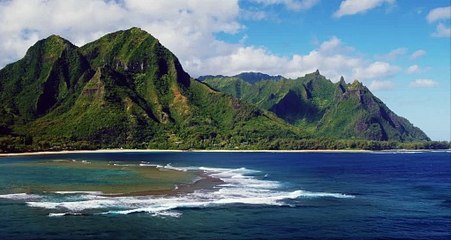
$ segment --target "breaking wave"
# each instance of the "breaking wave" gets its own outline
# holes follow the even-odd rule
[[[181,171],[201,171],[209,177],[222,179],[222,183],[211,189],[201,189],[193,192],[159,196],[152,195],[144,196],[113,196],[94,191],[60,191],[45,195],[29,194],[24,193],[0,195],[1,198],[21,200],[31,207],[50,209],[54,211],[48,216],[57,217],[72,215],[83,215],[87,211],[96,211],[95,214],[121,214],[148,213],[155,216],[166,217],[179,217],[182,213],[176,210],[191,208],[204,208],[232,204],[286,206],[293,206],[293,200],[299,200],[303,198],[354,198],[354,196],[341,193],[313,192],[302,190],[286,190],[281,182],[267,179],[268,175],[255,170],[244,168],[221,168],[199,167],[174,167],[169,164],[164,166],[143,162],[139,166],[145,167],[149,166]]]

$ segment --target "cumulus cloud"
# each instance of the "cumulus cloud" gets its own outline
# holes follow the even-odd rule
[[[449,7],[443,7],[432,9],[428,14],[426,18],[429,23],[436,22],[436,21],[450,19],[451,17],[451,6],[447,6]]]
[[[234,75],[240,72],[247,71],[258,71],[276,75],[280,74],[287,77],[294,78],[313,72],[317,69],[324,75],[334,81],[338,81],[341,75],[349,82],[357,79],[367,84],[372,84],[372,89],[383,90],[394,88],[394,84],[387,80],[381,81],[378,79],[389,79],[399,72],[400,68],[387,62],[371,62],[361,57],[353,48],[346,45],[338,38],[334,36],[318,45],[317,48],[305,54],[295,54],[291,56],[278,56],[265,49],[257,47],[247,47],[241,46],[237,48],[230,54],[223,55],[205,59],[197,59],[197,61],[189,62],[187,66],[193,72],[204,72],[201,74],[211,74]]]
[[[230,53],[203,59],[197,59],[197,61],[187,63],[188,68],[195,73],[233,75],[243,71],[259,71],[271,74],[279,74],[293,78],[316,71],[316,69],[320,69],[321,73],[337,82],[341,74],[352,79],[352,73],[351,69],[361,66],[365,61],[359,57],[353,55],[349,52],[351,48],[345,45],[336,37],[331,37],[330,39],[323,42],[315,49],[305,54],[294,54],[291,56],[279,56],[261,47],[249,46],[240,46],[236,48]]]
[[[386,61],[373,61],[366,59],[353,48],[334,36],[319,43],[311,51],[289,55],[280,56],[263,47],[246,44],[246,34],[237,43],[226,43],[215,38],[216,33],[240,34],[241,30],[245,28],[240,22],[242,10],[237,0],[220,1],[202,0],[141,1],[133,0],[112,1],[108,0],[12,0],[0,2],[0,67],[23,56],[27,48],[38,40],[55,33],[60,35],[80,46],[107,33],[136,26],[146,30],[157,38],[179,58],[186,71],[193,77],[209,74],[234,75],[243,71],[259,71],[294,78],[319,69],[322,74],[334,81],[338,81],[342,74],[348,82],[358,79],[368,84],[379,79],[387,80],[399,71],[399,67],[393,65]],[[278,4],[301,3],[306,4],[310,1],[277,1],[268,0],[267,4]]]
[[[135,26],[140,27],[150,32],[182,59],[186,59],[193,54],[200,54],[200,57],[218,54],[229,50],[234,45],[229,45],[217,40],[213,35],[218,32],[223,32],[232,34],[237,32],[243,27],[237,20],[240,10],[238,0],[219,1],[201,0],[186,1],[182,0],[160,1],[156,2],[152,1],[125,0],[121,1],[94,0],[13,0],[0,2],[0,57],[0,67],[23,56],[27,48],[37,40],[56,33],[70,40],[78,45],[82,45],[99,37],[106,33]]]
[[[438,82],[431,79],[418,79],[416,80],[411,82],[409,85],[411,88],[429,88],[436,87],[438,84]]]
[[[400,71],[400,69],[398,66],[394,66],[387,62],[386,62],[377,61],[365,67],[358,67],[354,69],[353,70],[355,78],[358,79],[362,80],[373,79],[384,77],[388,77],[392,76]]]
[[[367,12],[367,11],[385,4],[393,5],[395,2],[395,0],[346,0],[342,1],[338,10],[334,13],[334,17],[340,18],[341,17],[346,15],[350,15],[361,14]]]
[[[410,59],[413,60],[417,59],[425,55],[426,55],[426,51],[421,49],[420,49],[416,51],[411,54]]]
[[[432,36],[437,37],[451,37],[451,26],[446,26],[445,24],[441,23],[439,23],[436,28],[436,30],[433,34],[432,32]]]
[[[311,8],[316,5],[319,1],[320,0],[251,0],[254,2],[265,5],[284,5],[287,9],[295,11],[306,10]]]
[[[412,65],[410,66],[406,69],[406,72],[409,74],[417,73],[420,72],[420,69],[418,65]]]
[[[432,36],[437,37],[451,37],[451,27],[449,21],[451,17],[451,6],[447,6],[449,7],[443,7],[432,9],[428,14],[426,18],[426,20],[430,23],[438,22],[437,27],[436,25],[436,30],[432,35]]]
[[[391,61],[396,59],[406,54],[407,50],[406,48],[399,48],[395,49],[386,54],[377,57],[380,59],[386,61]]]

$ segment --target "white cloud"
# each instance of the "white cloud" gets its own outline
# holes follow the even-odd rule
[[[0,1],[0,62],[0,67],[7,63],[22,57],[29,46],[38,40],[55,33],[60,35],[80,46],[107,33],[136,26],[146,30],[157,38],[179,58],[186,71],[195,78],[200,75],[215,74],[234,75],[243,71],[258,71],[295,78],[319,69],[321,73],[335,82],[343,75],[348,82],[357,79],[369,83],[374,80],[389,78],[399,71],[398,67],[383,61],[374,62],[364,58],[353,48],[344,43],[336,36],[319,43],[312,51],[285,56],[279,56],[262,47],[247,45],[246,35],[242,36],[242,40],[235,43],[227,43],[217,39],[214,34],[220,32],[236,34],[246,27],[239,23],[241,11],[238,0],[217,1],[207,0],[194,0],[148,1],[128,0],[118,1],[96,0],[13,0],[4,2]],[[288,1],[266,1],[275,4],[281,2],[288,4]],[[308,1],[301,1],[306,5]]]
[[[317,69],[324,75],[334,81],[338,81],[342,74],[348,82],[357,79],[366,83],[371,83],[371,81],[383,78],[389,78],[399,72],[400,68],[389,63],[385,62],[370,62],[355,53],[352,48],[342,43],[340,39],[334,36],[328,40],[323,42],[315,49],[304,55],[300,54],[295,54],[288,57],[275,55],[267,50],[257,47],[247,47],[241,46],[236,48],[232,53],[205,59],[197,59],[196,61],[188,62],[186,66],[196,76],[197,73],[202,74],[211,74],[234,75],[240,72],[247,71],[258,71],[276,75],[280,74],[287,77],[294,78],[313,72]],[[387,89],[387,83],[385,83],[385,88],[380,87],[377,89]]]
[[[410,66],[406,69],[406,72],[409,74],[417,73],[420,72],[420,69],[418,65],[412,65]]]
[[[204,74],[213,74],[234,75],[243,71],[259,71],[271,74],[281,74],[287,77],[298,77],[316,70],[320,69],[322,74],[326,75],[334,80],[338,80],[341,74],[346,71],[358,66],[362,63],[362,59],[341,53],[349,51],[347,47],[342,45],[341,41],[336,37],[332,37],[331,39],[320,44],[319,48],[311,51],[305,55],[295,54],[290,57],[278,56],[261,47],[249,46],[240,46],[236,48],[230,53],[205,59],[198,59],[194,63],[190,62],[188,64],[189,68],[195,73]]]
[[[377,61],[365,67],[360,67],[353,69],[354,74],[355,78],[361,80],[374,79],[384,77],[388,77],[392,76],[400,71],[400,68],[396,66],[391,65],[390,63]]]
[[[425,51],[421,49],[418,50],[411,54],[410,59],[413,60],[417,59],[425,55],[426,55],[426,51]]]
[[[438,82],[431,79],[416,79],[418,80],[412,81],[409,85],[410,87],[415,88],[429,88],[436,87],[438,84]]]
[[[446,25],[442,23],[439,23],[437,26],[436,30],[432,35],[432,36],[437,37],[451,37],[451,27]]]
[[[182,59],[188,60],[195,54],[202,58],[227,52],[234,48],[233,44],[229,44],[216,40],[214,34],[218,32],[224,32],[232,34],[238,32],[243,26],[239,24],[238,19],[240,11],[238,0],[217,1],[205,0],[194,0],[148,1],[128,0],[118,1],[96,0],[13,0],[9,1],[0,1],[0,67],[23,56],[27,48],[37,40],[55,33],[61,35],[78,45],[82,45],[99,37],[106,33],[135,26],[140,27],[157,37],[160,41]]]
[[[448,19],[450,19],[451,17],[451,6],[447,6],[449,7],[443,7],[432,9],[428,14],[426,18],[429,23],[439,22],[438,23],[436,27],[436,31],[432,34],[432,36],[437,37],[451,37],[451,27]],[[444,23],[447,22],[446,24]]]
[[[319,1],[320,0],[251,0],[254,2],[265,5],[284,5],[287,9],[295,11],[306,10],[311,8],[316,5]]]
[[[447,6],[449,7],[443,7],[432,9],[428,14],[426,18],[429,23],[435,22],[436,21],[445,20],[451,18],[451,6]]]
[[[373,80],[368,87],[369,89],[373,91],[384,90],[389,90],[393,89],[395,85],[394,84],[392,81],[387,81]]]
[[[340,5],[339,9],[334,13],[334,16],[339,18],[340,17],[347,15],[352,15],[364,13],[371,9],[378,7],[384,4],[389,4],[391,5],[395,3],[395,0],[343,0]]]
[[[377,57],[378,58],[385,61],[391,61],[396,59],[406,54],[407,50],[406,48],[398,48],[393,50],[388,53]]]

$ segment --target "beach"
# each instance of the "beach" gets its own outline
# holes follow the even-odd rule
[[[87,153],[134,153],[132,152],[140,153],[173,152],[200,152],[223,153],[260,153],[258,152],[265,153],[312,153],[316,152],[333,153],[363,153],[374,152],[370,150],[330,150],[326,149],[316,150],[225,150],[221,149],[213,150],[175,150],[153,149],[100,149],[98,150],[76,150],[54,151],[31,152],[11,153],[0,153],[0,157],[22,156],[45,155],[64,154]]]

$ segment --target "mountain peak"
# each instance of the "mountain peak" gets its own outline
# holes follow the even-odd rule
[[[347,86],[343,76],[341,76],[339,82],[337,84],[337,88],[343,93],[345,93],[347,90]]]
[[[48,37],[37,42],[31,47],[27,50],[26,56],[35,55],[40,55],[44,54],[47,55],[46,59],[54,59],[58,57],[64,49],[68,47],[73,49],[77,48],[77,47],[67,40],[58,35],[53,34]]]
[[[44,40],[54,40],[52,41],[59,40],[66,40],[60,36],[56,34],[53,34],[51,35]]]
[[[126,33],[134,35],[147,35],[152,36],[151,34],[144,30],[140,28],[136,27],[133,27],[131,28],[123,31]]]
[[[318,69],[314,72],[305,74],[305,76],[303,76],[311,80],[319,80],[317,79],[327,80],[325,79],[327,78],[322,75],[321,74]]]
[[[273,141],[285,140],[294,141],[303,137],[350,138],[376,140],[428,140],[427,136],[407,121],[394,114],[361,83],[355,80],[352,84],[344,84],[344,78],[339,79],[343,86],[341,93],[331,81],[322,76],[318,70],[293,81],[286,80],[282,77],[255,72],[245,72],[229,78],[207,79],[206,84],[195,81],[184,71],[178,59],[153,36],[140,28],[135,27],[108,34],[79,48],[58,35],[52,35],[38,42],[28,50],[24,58],[0,70],[0,130],[5,129],[13,134],[29,135],[39,141],[59,144],[64,148],[75,142],[102,147],[114,147],[189,148],[222,147],[226,148],[245,147],[272,147]],[[249,102],[245,103],[228,95],[212,90],[209,85],[219,90],[232,91],[232,95]],[[261,107],[276,114],[270,114],[256,107]]]
[[[54,34],[53,34],[48,37],[37,42],[37,43],[41,42],[50,45],[49,47],[61,46],[67,44],[71,46],[74,46],[70,41],[58,35]]]
[[[350,88],[355,89],[360,89],[365,87],[362,82],[358,81],[359,80],[354,80],[352,84],[351,83]]]
[[[214,88],[225,92],[263,108],[274,113],[292,125],[305,129],[312,129],[312,134],[319,137],[341,138],[346,139],[350,138],[382,141],[389,140],[397,141],[430,140],[425,134],[406,120],[396,115],[378,99],[360,82],[356,80],[351,84],[346,84],[343,77],[335,84],[316,71],[292,81],[269,82],[265,81],[259,82],[256,87],[237,83],[234,78],[226,79],[210,79],[205,82]]]

